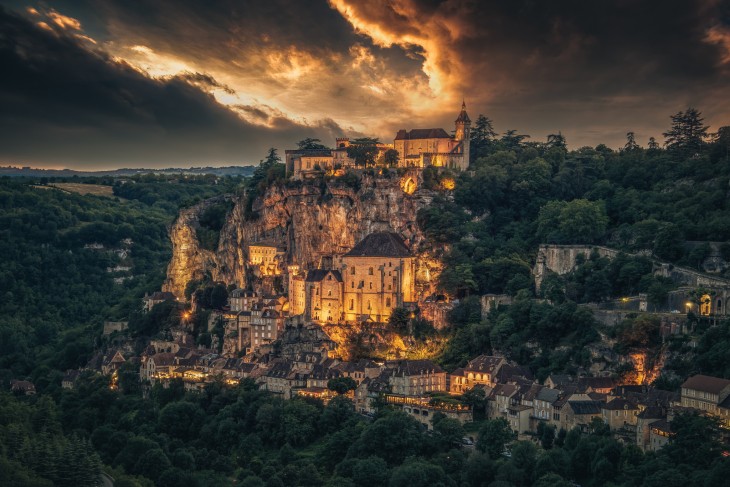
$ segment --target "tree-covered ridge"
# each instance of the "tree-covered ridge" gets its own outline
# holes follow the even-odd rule
[[[131,200],[94,196],[83,196],[8,178],[0,179],[0,274],[0,378],[5,384],[8,378],[29,376],[41,389],[47,383],[60,380],[60,371],[84,365],[92,352],[103,321],[113,319],[126,320],[132,311],[139,308],[143,293],[158,290],[164,279],[164,270],[171,251],[167,229],[178,212],[178,202],[227,192],[239,184],[238,180],[218,180],[207,177],[180,179],[176,177],[141,176],[116,185],[115,190]],[[126,272],[113,271],[118,266],[132,268]],[[91,183],[105,182],[95,178],[88,178]],[[147,202],[145,194],[156,196]],[[114,282],[121,275],[125,276],[121,282]],[[140,188],[138,194],[128,188]]]
[[[111,391],[106,380],[89,375],[81,379],[74,390],[57,389],[47,395],[21,399],[0,392],[0,473],[7,486],[90,485],[102,464],[117,486],[206,487],[232,485],[259,486],[462,486],[526,486],[612,485],[635,486],[673,485],[718,486],[730,470],[730,460],[723,457],[721,444],[704,433],[717,427],[710,419],[691,415],[679,415],[672,424],[674,435],[670,444],[659,452],[646,454],[633,445],[626,446],[612,438],[607,426],[600,419],[591,424],[588,434],[543,428],[536,442],[516,441],[505,419],[488,420],[472,425],[468,434],[457,421],[436,414],[432,432],[426,433],[414,418],[384,406],[371,420],[355,413],[352,402],[342,395],[327,403],[299,398],[285,401],[270,392],[259,391],[249,379],[233,390],[214,383],[199,393],[185,393],[181,382],[172,382],[169,388],[155,386],[145,399],[134,385],[134,369],[123,368],[120,372],[120,390]],[[475,446],[463,446],[466,435],[475,438]]]
[[[442,360],[449,367],[461,366],[469,356],[502,350],[544,377],[544,373],[587,364],[583,346],[598,338],[592,318],[574,304],[600,301],[647,292],[650,303],[662,302],[674,284],[652,275],[652,258],[697,268],[709,251],[709,245],[687,246],[685,241],[718,241],[723,255],[730,255],[730,211],[727,187],[730,180],[730,130],[726,126],[710,137],[698,111],[690,109],[672,117],[664,149],[653,139],[646,150],[638,145],[633,133],[627,134],[627,145],[617,152],[603,145],[568,150],[564,137],[552,134],[545,143],[530,141],[530,137],[511,130],[499,137],[488,118],[480,115],[473,130],[470,169],[458,176],[452,198],[436,198],[433,205],[418,213],[419,224],[435,249],[441,249],[445,268],[439,279],[442,289],[462,301],[452,314],[455,335]],[[613,261],[593,256],[567,276],[547,276],[538,295],[530,271],[536,259],[538,244],[600,244],[626,252]],[[508,309],[497,309],[483,320],[473,295],[505,293],[518,300]],[[547,298],[549,303],[530,303],[528,313],[516,311],[534,298]],[[551,329],[556,335],[543,337],[545,329]],[[584,331],[576,337],[578,322]]]

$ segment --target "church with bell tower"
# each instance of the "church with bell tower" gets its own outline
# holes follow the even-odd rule
[[[429,166],[444,167],[461,170],[466,170],[469,164],[469,145],[471,125],[471,121],[466,111],[466,105],[463,101],[460,113],[455,121],[455,132],[453,137],[442,128],[411,129],[410,131],[402,129],[397,132],[393,146],[399,156],[399,166],[406,167],[425,167]]]

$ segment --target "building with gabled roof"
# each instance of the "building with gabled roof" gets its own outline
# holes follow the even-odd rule
[[[469,164],[469,146],[471,121],[466,111],[466,105],[463,101],[460,113],[455,121],[455,133],[452,138],[443,128],[424,128],[408,130],[402,129],[397,132],[394,140],[393,147],[398,153],[400,166],[411,167],[424,167],[428,166],[445,167],[462,170],[466,170]]]
[[[146,294],[143,299],[144,307],[143,305],[145,311],[149,311],[156,305],[162,303],[166,301],[173,301],[178,300],[173,293],[165,291],[159,291],[151,294],[152,295]]]
[[[304,281],[305,303],[305,319],[319,324],[330,323],[336,323],[342,320],[343,284],[342,276],[339,270],[323,269],[314,269],[308,271]]]
[[[475,386],[494,387],[497,382],[497,374],[500,369],[507,364],[506,358],[499,356],[481,355],[469,361],[465,367],[454,370],[450,375],[449,391],[453,394],[462,394]]]
[[[415,290],[415,260],[401,237],[393,232],[379,232],[369,234],[342,257],[342,276],[344,287],[343,297],[344,319],[349,322],[367,321],[386,322],[395,308],[408,306],[416,301]]]
[[[640,411],[638,405],[630,401],[623,398],[615,398],[607,402],[604,402],[601,406],[602,417],[605,423],[607,423],[612,431],[618,430],[624,428],[634,428],[637,424],[637,417]]]
[[[730,426],[730,380],[721,378],[703,375],[695,375],[686,380],[681,386],[681,398],[680,403],[682,407],[699,409],[719,418],[727,425]]]

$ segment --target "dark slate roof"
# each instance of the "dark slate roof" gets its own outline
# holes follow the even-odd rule
[[[697,390],[714,394],[719,394],[724,389],[730,385],[730,380],[714,377],[702,375],[695,375],[686,380],[681,386],[683,388]]]
[[[649,406],[638,414],[637,417],[643,419],[660,419],[666,417],[666,411],[662,408],[658,406]]]
[[[543,387],[538,393],[536,397],[537,400],[545,401],[551,404],[555,402],[558,398],[560,393],[557,389],[552,389],[547,387]]]
[[[399,130],[394,140],[409,140],[420,139],[443,138],[451,138],[449,134],[442,128],[430,128],[426,129],[412,129],[411,131]]]
[[[596,389],[611,389],[615,387],[617,382],[615,379],[608,377],[583,377],[578,379],[577,383],[579,390],[583,391],[589,388]]]
[[[328,273],[332,272],[334,278],[339,282],[343,282],[341,274],[339,270],[318,269],[314,269],[308,271],[306,278],[306,282],[318,282],[324,280]]]
[[[503,362],[503,357],[485,355],[481,355],[469,361],[465,369],[470,371],[487,372],[494,375],[495,370],[499,364]]]
[[[672,433],[671,429],[671,425],[670,422],[664,419],[659,420],[651,423],[649,427],[657,429],[660,431],[668,433]]]
[[[368,235],[350,250],[345,256],[354,257],[411,257],[410,251],[405,245],[402,238],[397,234],[390,232],[376,232]]]
[[[470,118],[468,116],[466,112],[466,107],[465,102],[463,102],[461,111],[458,117],[455,121],[456,122],[470,122]]]
[[[515,380],[522,378],[529,380],[533,380],[533,375],[527,367],[515,365],[506,364],[497,371],[497,382],[507,382]]]
[[[578,415],[591,414],[601,414],[601,406],[600,402],[596,401],[568,401],[569,406],[573,409],[574,413]]]
[[[616,398],[607,403],[603,404],[602,408],[606,410],[636,410],[639,408],[631,402],[621,398]]]
[[[396,362],[390,362],[386,365],[391,370],[393,375],[400,376],[410,376],[434,373],[443,373],[444,371],[436,364],[429,360],[403,360]]]

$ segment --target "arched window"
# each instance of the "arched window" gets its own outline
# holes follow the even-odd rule
[[[374,273],[374,268],[372,267],[370,267],[368,273],[370,274],[368,275],[373,275]]]

